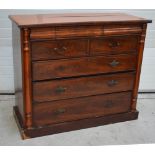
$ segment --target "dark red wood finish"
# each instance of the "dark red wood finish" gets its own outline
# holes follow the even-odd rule
[[[74,130],[130,120],[137,119],[138,115],[136,108],[137,95],[139,82],[147,23],[152,21],[141,18],[120,13],[112,14],[93,14],[89,14],[72,14],[34,15],[23,15],[9,16],[13,23],[13,43],[14,53],[16,106],[14,108],[14,115],[21,133],[23,139]]]
[[[26,139],[33,138],[41,136],[43,136],[51,134],[55,134],[63,132],[67,132],[69,131],[82,129],[99,126],[109,124],[120,122],[129,121],[137,119],[138,117],[139,112],[137,111],[132,111],[123,113],[108,115],[106,116],[94,117],[86,119],[82,119],[74,121],[71,121],[60,123],[44,126],[36,127],[29,129],[23,127],[22,118],[21,120],[20,114],[17,107],[14,107],[13,110],[14,116],[18,126],[22,139]]]

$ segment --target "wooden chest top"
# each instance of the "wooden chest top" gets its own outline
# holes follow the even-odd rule
[[[151,20],[143,19],[145,18],[135,17],[135,16],[122,13],[67,13],[63,14],[46,14],[28,15],[13,15],[8,17],[13,21],[20,27],[27,27],[49,25],[55,25],[76,24],[80,23],[80,25],[90,24],[106,23],[124,23],[128,22],[137,23],[147,23],[151,22]]]

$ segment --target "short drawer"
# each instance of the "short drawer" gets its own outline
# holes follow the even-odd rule
[[[85,39],[81,39],[75,40],[77,39],[72,40],[66,39],[66,40],[48,41],[33,41],[31,42],[32,56],[32,60],[40,60],[57,59],[63,58],[76,57],[88,55],[87,54],[88,41]]]
[[[110,37],[106,37],[95,39],[91,39],[90,44],[90,50],[91,54],[96,55],[103,53],[110,54],[126,53],[129,52],[136,52],[137,50],[139,37],[137,36],[114,36]]]
[[[125,91],[132,90],[133,88],[135,74],[133,73],[122,73],[118,74],[104,75],[87,77],[57,80],[47,81],[41,82],[37,82],[33,83],[33,101],[36,102],[40,102],[56,100],[72,98],[86,96],[100,94],[117,92],[121,91]]]
[[[132,54],[128,55],[124,55],[106,56],[88,57],[75,59],[67,60],[46,61],[38,62],[34,62],[32,66],[33,68],[33,80],[39,80],[52,79],[64,77],[80,76],[85,75],[91,75],[95,74],[108,73],[123,71],[135,70],[136,66],[136,60],[137,58],[135,54]]]
[[[35,27],[33,28],[31,28],[30,38],[31,40],[46,39],[55,39],[55,27],[37,27],[39,28]]]
[[[88,97],[65,100],[63,100],[50,102],[46,102],[35,104],[33,106],[33,122],[35,126],[41,126],[50,124],[55,123],[59,123],[67,121],[71,121],[81,119],[93,117],[97,117],[107,115],[113,114],[126,112],[130,111],[131,97],[131,92],[124,92],[122,93],[117,93],[104,95],[92,96]]]

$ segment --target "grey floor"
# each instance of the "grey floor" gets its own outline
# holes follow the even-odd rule
[[[155,94],[140,94],[138,101],[138,109],[140,113],[138,120],[131,121],[102,126],[98,127],[69,132],[58,134],[47,136],[36,138],[25,140],[26,141],[21,140],[15,121],[12,114],[12,108],[14,104],[14,96],[12,95],[0,96],[0,145],[50,145],[57,146],[72,145],[76,146],[87,145],[108,145],[131,144],[138,144],[155,143]]]

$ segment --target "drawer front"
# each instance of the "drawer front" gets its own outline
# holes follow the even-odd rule
[[[77,76],[94,74],[105,73],[115,72],[131,70],[135,70],[136,64],[136,58],[137,58],[135,54],[130,54],[132,55],[125,55],[107,56],[89,57],[67,60],[52,61],[36,62],[33,63],[33,81],[38,80],[51,79],[65,77]]]
[[[55,27],[40,27],[38,28],[31,28],[30,38],[31,40],[42,39],[55,39]]]
[[[101,116],[113,114],[126,112],[130,110],[131,96],[131,92],[125,92],[121,93],[117,93],[104,95],[95,96],[80,98],[65,100],[64,100],[49,102],[38,103],[34,104],[33,109],[33,119],[34,125],[39,126],[46,125],[54,123],[58,123],[67,121],[71,121],[81,119]]]
[[[73,37],[78,37],[87,36],[85,37],[92,36],[100,36],[104,34],[104,30],[102,25],[95,26],[91,25],[87,25],[89,26],[70,26],[56,27],[56,38],[60,38]]]
[[[76,40],[76,39],[74,40],[67,40],[49,41],[39,41],[31,42],[32,56],[32,60],[43,60],[54,59],[67,58],[71,57],[86,56],[87,54],[88,41],[85,39],[80,39]]]
[[[70,79],[56,80],[51,81],[37,82],[33,83],[33,101],[36,102],[40,102],[56,100],[71,98],[86,96],[99,94],[110,93],[115,92],[132,90],[133,88],[134,79],[135,75],[134,73],[119,73],[121,74],[102,75],[98,76],[86,77]]]
[[[102,36],[119,35],[142,34],[142,29],[141,25],[133,24],[112,24],[105,24],[99,23],[101,24],[89,25],[81,25],[73,26],[67,25],[69,26],[64,26],[40,27],[36,28],[38,27],[31,28],[30,38],[31,40],[48,39],[68,38],[71,37],[87,37]]]
[[[104,36],[117,35],[136,34],[140,34],[142,31],[142,29],[140,25],[132,24],[126,24],[114,25],[104,24],[106,25],[100,24],[102,25],[95,25],[77,26],[64,26],[56,27],[56,38],[76,37],[87,36],[85,37]]]
[[[133,24],[127,23],[125,24],[105,24],[104,27],[104,33],[106,36],[115,35],[125,35],[130,34],[128,35],[133,34],[141,34],[142,32],[142,28],[141,24],[135,24],[137,23]]]
[[[91,54],[95,55],[103,53],[111,54],[124,53],[132,52],[136,52],[138,46],[138,42],[139,38],[138,36],[120,36],[114,37],[114,36],[112,37],[107,37],[95,39],[91,39],[90,44],[90,50]]]

